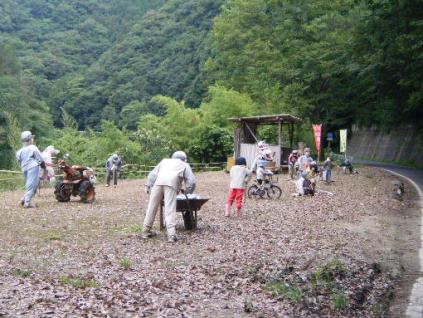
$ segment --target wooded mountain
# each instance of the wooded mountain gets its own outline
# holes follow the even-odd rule
[[[0,6],[0,155],[7,152],[10,163],[12,150],[18,142],[18,131],[31,128],[40,138],[52,135],[52,126],[63,127],[63,115],[75,119],[79,130],[90,128],[101,131],[104,119],[130,131],[145,129],[139,124],[160,120],[173,105],[185,112],[185,107],[200,109],[195,115],[205,132],[224,127],[227,114],[240,115],[222,106],[231,105],[231,98],[247,102],[240,107],[244,113],[251,113],[249,105],[254,105],[254,114],[265,114],[287,112],[303,117],[308,122],[321,122],[329,129],[347,127],[354,123],[388,129],[399,124],[422,125],[423,103],[423,2],[419,0],[314,0],[101,0],[1,0]],[[177,128],[179,123],[170,123],[171,115],[162,120]],[[184,145],[193,136],[181,136]],[[204,149],[203,145],[189,145],[194,149]],[[172,137],[165,130],[160,136]],[[154,98],[157,94],[168,98]]]

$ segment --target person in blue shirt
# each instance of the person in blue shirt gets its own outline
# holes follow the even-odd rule
[[[37,190],[39,182],[40,167],[44,169],[46,168],[44,160],[39,150],[33,143],[34,137],[30,131],[24,131],[21,135],[21,140],[24,146],[16,152],[16,158],[19,163],[24,176],[25,182],[25,195],[21,198],[20,203],[24,208],[33,208],[36,206],[31,203],[31,201]]]

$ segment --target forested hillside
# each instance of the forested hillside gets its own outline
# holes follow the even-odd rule
[[[209,52],[211,38],[209,34],[212,27],[212,20],[217,14],[222,0],[179,0],[167,2],[160,10],[148,12],[141,21],[134,21],[128,33],[86,70],[70,78],[65,78],[54,87],[50,105],[57,115],[61,112],[59,108],[63,107],[76,118],[81,128],[88,127],[96,127],[101,119],[118,122],[123,109],[123,115],[132,107],[135,102],[147,102],[154,96],[159,94],[173,97],[179,100],[185,100],[189,106],[199,106],[203,95],[207,90],[207,86],[202,81],[202,69]],[[57,124],[59,118],[55,116]]]
[[[421,124],[417,119],[423,115],[423,3],[418,0],[309,1],[303,0],[156,0],[1,0],[0,6],[0,117],[2,128],[0,138],[1,164],[8,167],[13,161],[13,151],[19,143],[17,133],[22,129],[32,129],[37,135],[41,144],[54,141],[60,143],[66,131],[91,129],[102,132],[105,120],[120,128],[126,139],[145,145],[145,136],[154,136],[153,141],[168,152],[177,146],[187,150],[197,159],[208,160],[209,142],[219,135],[228,137],[229,131],[225,117],[249,114],[291,113],[305,118],[307,122],[320,122],[333,129],[358,124],[388,129],[399,124]],[[180,125],[177,113],[189,116],[183,130]],[[169,131],[169,126],[178,131],[178,136]],[[191,137],[207,134],[205,140]],[[67,127],[63,131],[52,129],[53,124],[56,128]],[[122,144],[122,149],[133,149]]]

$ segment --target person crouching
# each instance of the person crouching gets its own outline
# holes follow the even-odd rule
[[[305,196],[309,195],[313,196],[315,193],[315,189],[312,184],[309,178],[309,173],[305,171],[303,171],[298,179],[297,178],[296,185],[296,190],[297,190],[295,194],[292,195],[297,196]]]
[[[243,203],[243,199],[246,185],[251,174],[251,172],[246,166],[246,160],[243,156],[236,159],[236,164],[231,168],[230,173],[230,188],[225,209],[225,216],[230,218],[232,204],[236,200],[237,215],[239,218],[241,214],[241,210]]]

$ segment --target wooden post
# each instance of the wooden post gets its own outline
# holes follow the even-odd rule
[[[235,158],[239,157],[240,153],[241,143],[241,128],[236,128],[234,131],[234,152]]]
[[[294,129],[294,125],[292,122],[289,127],[290,127],[289,135],[290,147],[293,151],[293,141]]]
[[[282,148],[282,125],[280,121],[278,123],[278,143],[280,148]]]

